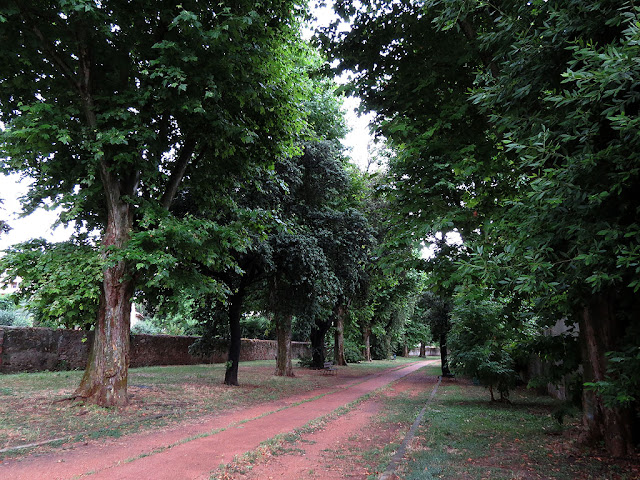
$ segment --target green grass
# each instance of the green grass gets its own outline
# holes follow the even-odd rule
[[[487,389],[459,380],[442,382],[434,401],[428,407],[408,454],[408,460],[401,468],[400,477],[407,480],[454,479],[494,480],[507,479],[609,479],[630,480],[635,477],[614,461],[580,449],[552,418],[551,413],[559,402],[523,389],[512,393],[511,404],[489,402]],[[389,398],[383,423],[403,423],[406,431],[426,402],[430,391],[424,391],[420,396],[402,395]],[[388,463],[391,452],[378,451],[381,459],[379,468],[382,472]],[[568,427],[575,430],[575,425]]]

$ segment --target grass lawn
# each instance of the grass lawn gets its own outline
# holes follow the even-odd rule
[[[490,402],[488,390],[463,379],[444,379],[433,401],[428,404],[426,414],[407,453],[408,460],[399,470],[400,478],[407,480],[452,479],[560,479],[564,480],[587,479],[631,480],[640,478],[640,457],[621,459],[610,458],[605,452],[584,449],[576,442],[580,416],[565,419],[565,425],[559,425],[550,414],[561,402],[523,388],[511,393],[511,404]],[[430,391],[414,396],[410,394],[388,398],[383,422],[401,422],[410,425],[426,402]],[[438,375],[438,369],[432,368],[432,375]],[[388,463],[389,453],[384,461]]]

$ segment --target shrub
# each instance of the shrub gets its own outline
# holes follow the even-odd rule
[[[156,335],[162,333],[160,328],[146,320],[142,320],[134,324],[131,329],[131,334],[139,334]]]
[[[361,345],[351,340],[345,338],[344,348],[345,352],[345,360],[349,363],[358,363],[363,360],[362,349]]]
[[[23,311],[19,309],[4,309],[0,311],[0,325],[8,326],[23,327],[28,327],[32,326],[29,316]]]
[[[451,352],[451,366],[456,373],[461,373],[478,379],[480,383],[489,388],[492,400],[494,400],[494,388],[499,392],[501,400],[506,400],[511,389],[515,387],[518,376],[512,354],[517,345],[514,340],[515,330],[510,326],[502,304],[496,300],[458,297],[452,313],[452,327],[447,341]]]

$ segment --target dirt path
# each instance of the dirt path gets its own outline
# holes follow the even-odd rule
[[[333,420],[322,429],[301,435],[291,447],[272,456],[267,455],[252,464],[250,468],[240,469],[220,478],[239,480],[314,480],[338,479],[365,480],[371,475],[378,476],[383,472],[376,470],[380,465],[380,456],[387,445],[400,442],[404,438],[405,432],[400,430],[399,424],[383,420],[379,416],[384,406],[384,398],[407,394],[411,396],[423,394],[437,385],[438,377],[429,375],[425,372],[414,372],[413,375],[405,376],[393,384],[392,388],[384,390],[380,395],[373,396],[345,414]],[[387,478],[394,479],[399,478],[391,473]]]
[[[221,464],[232,462],[234,457],[255,449],[263,442],[279,434],[290,432],[367,394],[424,367],[429,362],[417,362],[344,384],[331,391],[327,391],[319,398],[314,398],[319,392],[304,396],[290,397],[283,401],[226,414],[198,423],[193,422],[165,431],[128,436],[120,440],[101,444],[76,445],[73,449],[7,463],[0,465],[0,478],[16,480],[88,478],[92,479],[144,480],[209,479],[211,473]],[[345,425],[342,432],[347,435],[361,428],[380,406],[373,401],[366,401],[351,413],[340,418],[325,429],[338,439],[334,429],[339,425]],[[353,478],[335,473],[330,475],[308,478]],[[307,478],[298,470],[297,477],[271,477],[273,478]],[[307,472],[316,468],[304,465]]]

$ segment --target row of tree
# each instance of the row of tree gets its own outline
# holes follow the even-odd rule
[[[451,305],[451,341],[456,367],[482,375],[505,395],[514,377],[517,351],[526,344],[541,351],[545,342],[549,361],[564,360],[555,341],[539,342],[541,330],[563,319],[579,333],[584,382],[583,407],[585,432],[591,441],[603,440],[611,453],[620,456],[630,453],[639,437],[640,363],[639,337],[640,239],[640,163],[638,155],[639,63],[639,9],[631,2],[596,0],[586,2],[429,0],[388,1],[384,0],[336,1],[335,12],[353,27],[347,31],[336,24],[326,29],[322,38],[341,71],[353,71],[351,88],[362,98],[366,109],[375,112],[375,131],[392,145],[388,189],[393,191],[396,233],[404,239],[433,240],[438,246],[429,277],[434,291]],[[457,248],[435,240],[440,231],[460,234],[464,246]]]
[[[24,203],[27,213],[42,205],[59,208],[61,223],[75,222],[76,234],[67,242],[51,244],[39,239],[12,247],[0,261],[3,272],[22,281],[16,298],[28,301],[37,323],[96,329],[86,371],[75,396],[105,406],[126,405],[131,302],[134,297],[150,312],[193,318],[204,335],[196,349],[202,352],[220,335],[229,339],[229,360],[224,383],[237,385],[242,315],[253,310],[268,313],[278,340],[277,375],[292,375],[290,344],[294,319],[310,333],[314,365],[322,367],[326,353],[326,332],[335,329],[335,362],[345,364],[345,332],[354,344],[366,344],[365,355],[370,358],[371,335],[386,339],[378,350],[385,356],[396,344],[427,335],[424,328],[406,330],[422,281],[419,273],[405,270],[403,260],[416,254],[409,245],[401,253],[385,244],[387,234],[382,202],[370,194],[372,181],[348,163],[339,142],[346,129],[333,83],[326,79],[320,57],[300,36],[306,6],[292,0],[265,2],[146,2],[70,0],[7,3],[0,8],[0,56],[4,66],[0,83],[1,158],[3,172],[16,172],[34,179]]]
[[[306,7],[296,1],[171,2],[110,0],[10,1],[0,8],[0,57],[5,67],[0,81],[1,169],[35,179],[25,202],[27,212],[42,204],[62,209],[61,223],[74,221],[78,232],[71,241],[53,245],[38,240],[14,248],[2,259],[2,269],[23,278],[21,291],[43,320],[96,328],[92,355],[76,395],[102,405],[126,405],[130,300],[135,297],[150,311],[192,315],[205,333],[199,348],[223,333],[231,345],[225,383],[237,384],[242,314],[253,311],[268,313],[278,341],[277,374],[291,375],[290,343],[293,324],[309,333],[315,366],[324,363],[327,332],[333,327],[335,361],[345,364],[344,344],[362,345],[364,359],[431,336],[440,342],[445,375],[449,348],[453,370],[473,374],[506,399],[530,353],[565,362],[554,373],[576,370],[568,351],[582,354],[584,425],[590,441],[602,439],[615,456],[632,451],[637,435],[640,377],[637,291],[640,287],[638,130],[638,11],[634,5],[605,0],[552,4],[544,0],[495,4],[464,0],[337,0],[334,10],[352,29],[330,26],[318,39],[342,71],[352,71],[351,89],[375,115],[375,133],[387,142],[389,169],[384,175],[365,176],[349,165],[338,143],[345,126],[323,63],[299,34]],[[544,337],[544,330],[562,318],[579,333],[580,347],[574,349],[574,336]],[[424,241],[434,244],[434,255],[425,260],[418,255]],[[461,242],[447,241],[447,232],[456,232]]]

